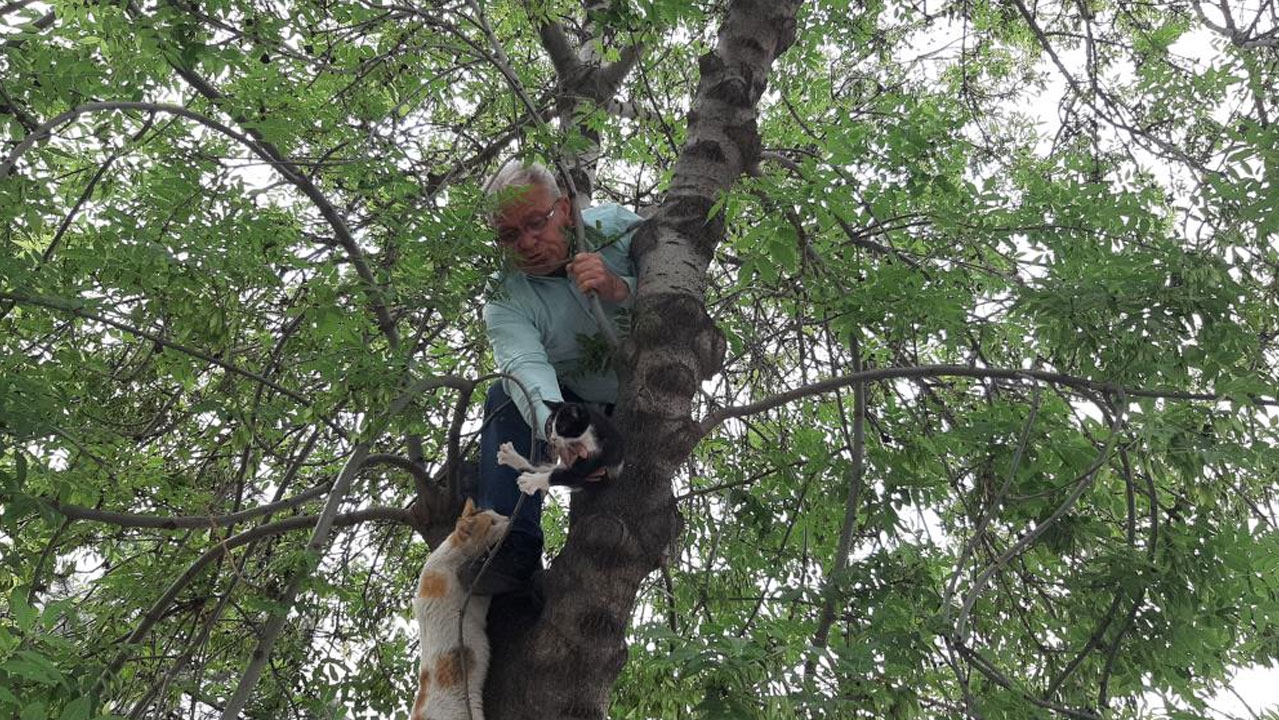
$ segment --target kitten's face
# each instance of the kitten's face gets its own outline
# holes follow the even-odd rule
[[[558,403],[548,402],[547,404],[553,411],[552,416],[548,419],[545,434],[549,441],[553,443],[577,440],[589,429],[591,421],[590,416],[585,406],[575,403]]]
[[[455,529],[450,538],[453,543],[462,547],[470,554],[478,555],[497,544],[505,531],[508,523],[508,518],[491,510],[477,510],[472,502],[468,497],[461,515],[455,525]]]

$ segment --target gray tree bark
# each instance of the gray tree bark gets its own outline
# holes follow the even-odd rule
[[[545,576],[546,606],[539,617],[523,616],[496,602],[489,618],[493,658],[485,693],[486,716],[493,720],[606,717],[612,688],[628,657],[625,633],[642,580],[661,565],[680,525],[670,480],[703,433],[691,415],[692,398],[700,383],[720,371],[725,349],[723,337],[706,313],[704,293],[708,265],[725,231],[722,217],[708,217],[715,202],[757,158],[760,148],[755,112],[774,60],[793,42],[798,1],[734,0],[726,12],[715,49],[699,59],[700,79],[689,117],[688,140],[677,161],[670,188],[656,214],[638,230],[631,249],[640,272],[632,334],[623,346],[618,425],[627,438],[626,471],[617,482],[573,494],[568,541]]]

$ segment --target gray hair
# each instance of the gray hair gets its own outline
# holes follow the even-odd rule
[[[554,174],[540,163],[512,159],[503,165],[485,184],[485,193],[490,202],[490,218],[494,217],[500,204],[504,198],[511,195],[514,190],[536,184],[548,190],[552,197],[557,198],[562,194],[559,188]]]

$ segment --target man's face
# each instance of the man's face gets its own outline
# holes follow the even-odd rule
[[[495,223],[501,247],[511,253],[519,270],[532,275],[546,275],[558,269],[568,257],[568,243],[564,231],[571,221],[567,197],[554,198],[549,190],[539,185],[535,184],[514,191],[500,206]]]

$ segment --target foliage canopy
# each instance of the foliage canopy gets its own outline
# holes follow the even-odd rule
[[[1236,667],[1279,660],[1279,536],[1276,532],[1276,342],[1279,326],[1275,9],[1177,2],[819,2],[801,6],[795,43],[775,62],[759,111],[761,161],[713,206],[727,227],[706,279],[706,309],[728,341],[724,369],[696,399],[707,432],[672,482],[685,526],[668,564],[641,588],[630,630],[630,660],[613,691],[612,718],[654,717],[1200,717]],[[403,438],[419,436],[423,453],[415,473],[388,459],[355,475],[332,546],[296,597],[246,717],[404,717],[415,678],[406,600],[423,557],[422,477],[444,477],[458,388],[416,393],[403,413],[384,413],[419,377],[479,377],[492,369],[475,306],[497,257],[480,202],[484,175],[509,154],[556,158],[600,144],[595,199],[644,209],[662,201],[683,144],[701,57],[713,47],[724,4],[652,0],[589,4],[491,2],[483,13],[540,114],[551,115],[562,86],[536,29],[550,23],[609,63],[636,44],[644,49],[612,103],[579,102],[568,132],[537,125],[499,70],[475,4],[312,0],[115,3],[16,1],[0,6],[0,150],[0,407],[0,715],[27,718],[220,714],[290,573],[311,561],[299,534],[359,441],[381,456],[412,457]],[[914,376],[843,385],[744,413],[725,411],[824,379],[884,368],[925,368]],[[553,556],[568,521],[554,503],[546,521]]]

